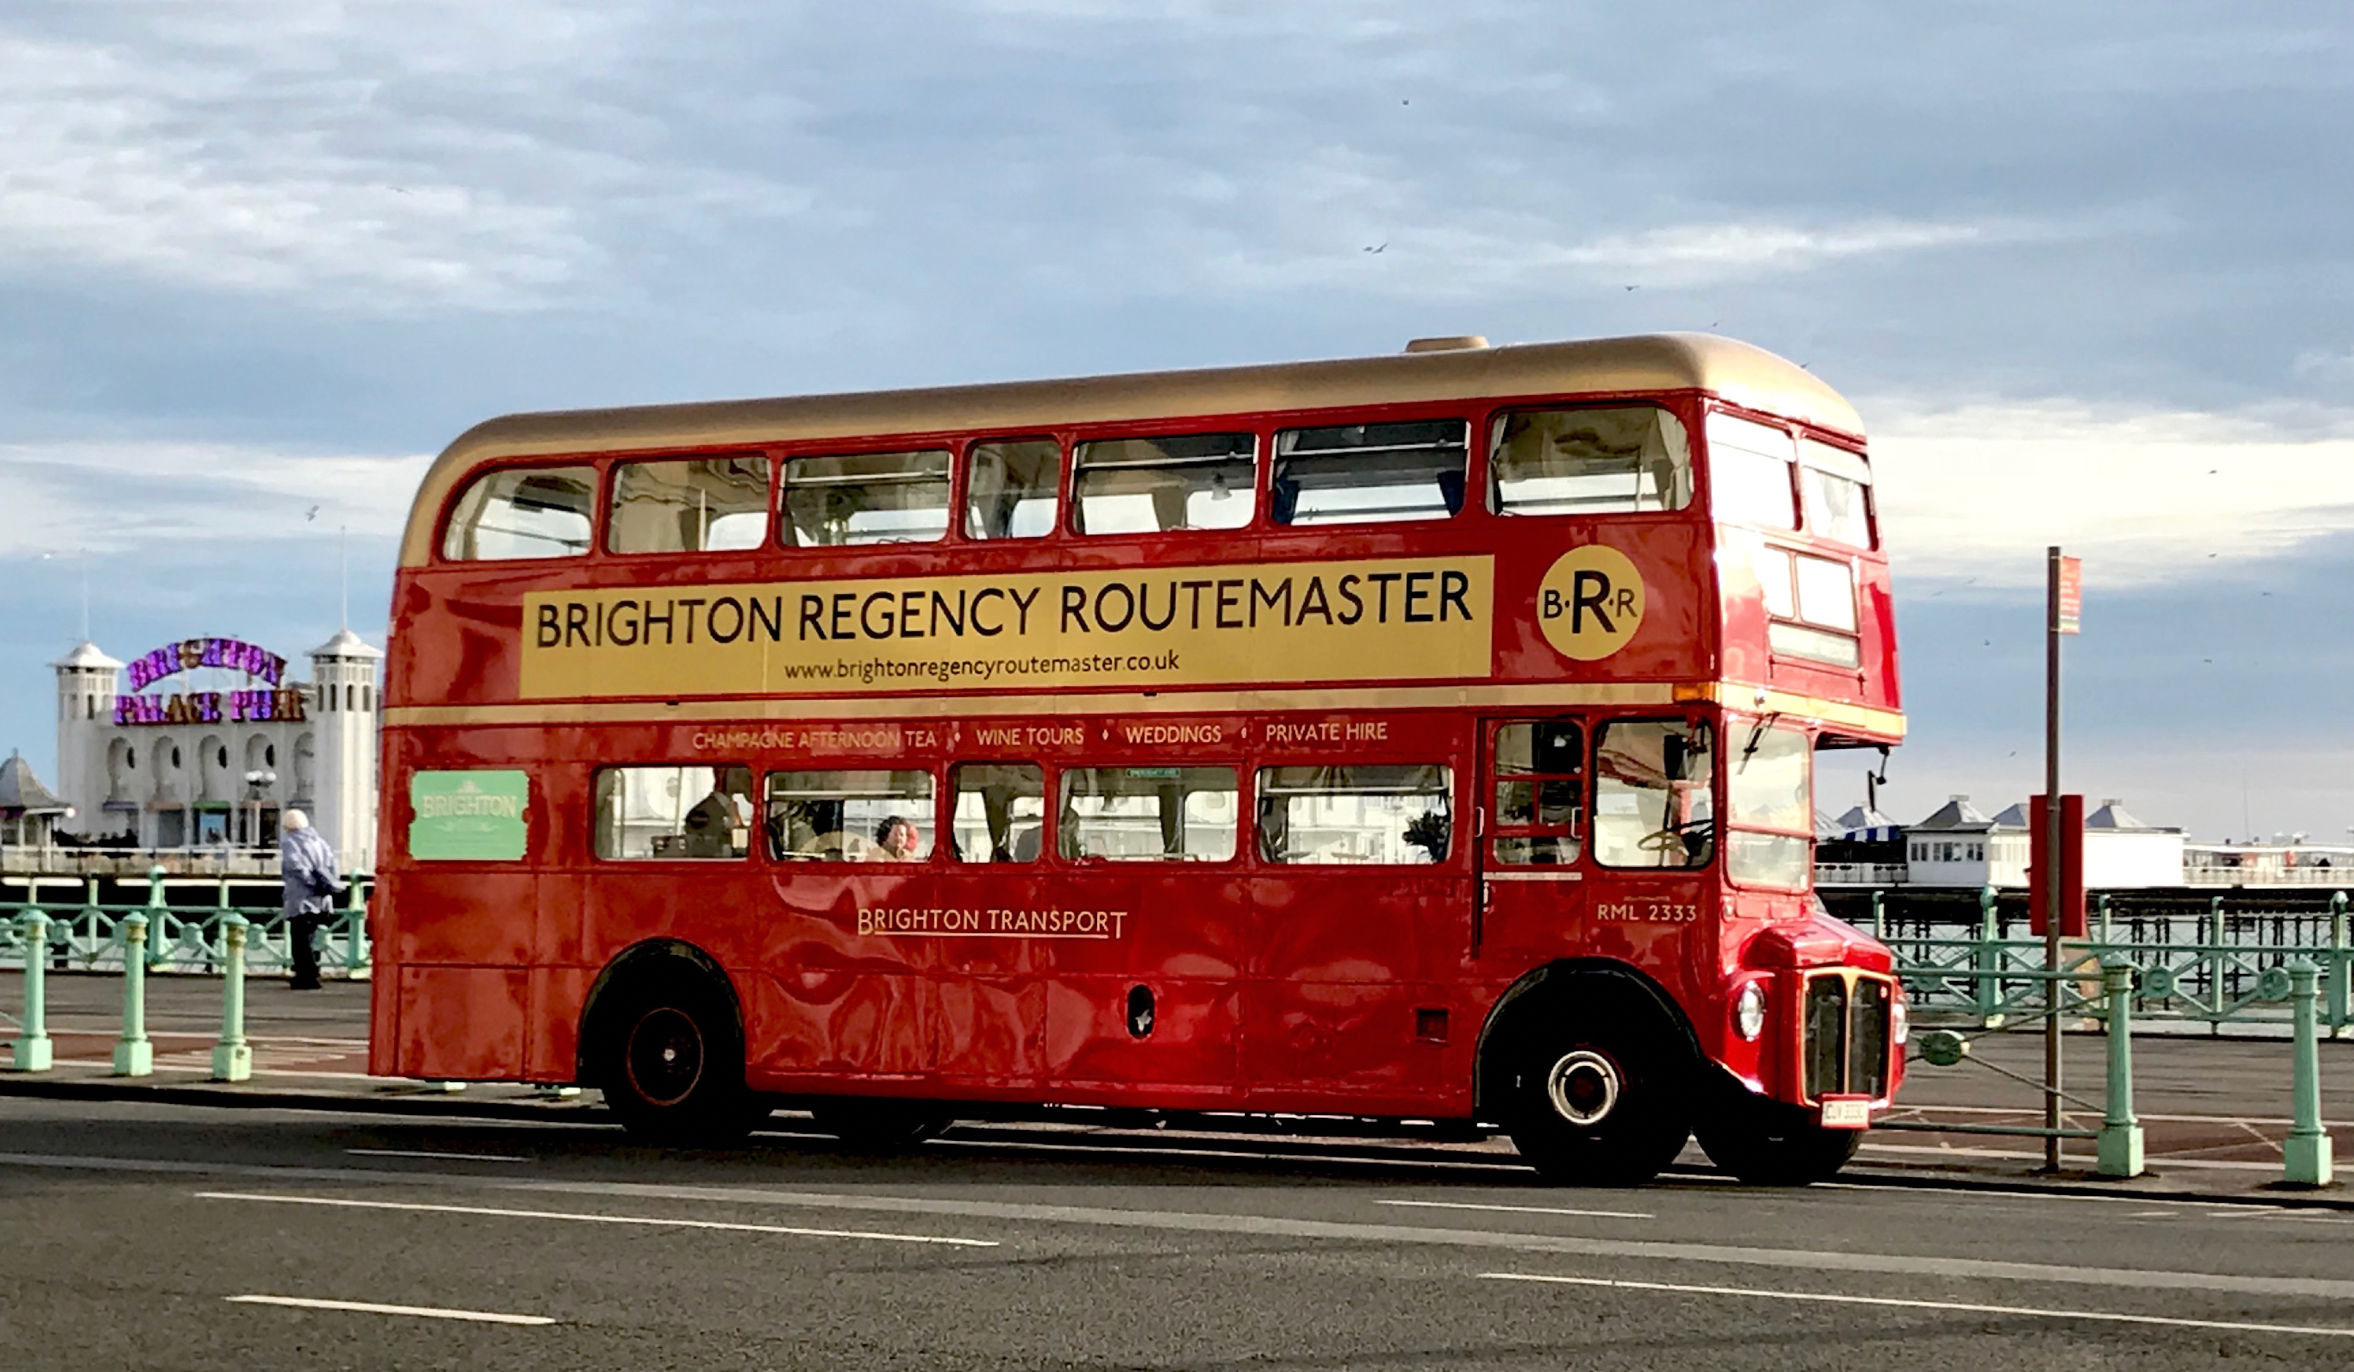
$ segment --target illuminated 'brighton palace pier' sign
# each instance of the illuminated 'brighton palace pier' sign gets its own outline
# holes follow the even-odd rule
[[[306,718],[302,691],[283,684],[286,659],[240,640],[221,638],[195,638],[157,648],[130,663],[125,672],[129,692],[115,698],[114,721],[117,725],[166,725],[202,723],[299,721]],[[235,671],[262,685],[231,691],[192,691],[170,694],[141,694],[147,687],[182,672],[205,668]]]

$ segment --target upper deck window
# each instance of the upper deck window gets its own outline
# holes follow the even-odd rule
[[[781,540],[792,546],[847,546],[940,541],[949,524],[950,454],[945,448],[788,459],[784,465]]]
[[[468,483],[453,508],[443,536],[443,557],[455,560],[515,560],[571,556],[586,553],[591,543],[597,473],[588,466],[501,469],[486,473]]]
[[[1874,547],[1869,505],[1871,478],[1868,463],[1859,455],[1804,437],[1798,443],[1802,495],[1808,532],[1862,549]]]
[[[1611,408],[1512,412],[1499,417],[1493,426],[1491,463],[1491,504],[1497,513],[1529,515],[1586,515],[1681,510],[1690,504],[1692,484],[1689,444],[1684,426],[1672,413],[1652,405]]]
[[[1283,430],[1276,437],[1272,504],[1275,523],[1300,525],[1384,522],[1446,518],[1459,512],[1463,504],[1468,433],[1464,421],[1448,419]]]
[[[1794,441],[1786,431],[1723,413],[1710,413],[1706,424],[1714,514],[1718,520],[1787,530],[1798,528],[1793,487]]]
[[[1043,537],[1054,528],[1059,480],[1060,446],[1053,438],[992,441],[974,444],[970,451],[965,519],[965,536],[977,539],[1025,539]]]
[[[1251,521],[1255,491],[1255,442],[1254,435],[1229,433],[1089,441],[1077,445],[1074,518],[1078,533],[1108,534],[1242,528]]]
[[[606,530],[607,549],[617,553],[675,553],[759,548],[764,541],[769,479],[767,460],[755,457],[630,462],[617,466]]]

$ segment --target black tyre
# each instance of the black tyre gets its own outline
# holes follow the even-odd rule
[[[829,1103],[812,1108],[813,1121],[820,1130],[861,1151],[892,1152],[911,1148],[944,1132],[955,1120],[926,1103],[863,1098]]]
[[[1697,1139],[1713,1164],[1746,1183],[1764,1186],[1802,1186],[1832,1178],[1852,1159],[1861,1141],[1862,1130],[1823,1129],[1805,1109],[1746,1096],[1728,1101],[1723,1108],[1706,1113],[1696,1126]]]
[[[1519,1153],[1549,1181],[1566,1185],[1631,1186],[1648,1182],[1675,1159],[1690,1135],[1688,1104],[1690,1066],[1680,1030],[1652,1010],[1618,1014],[1588,1013],[1526,1020],[1505,1081],[1504,1124]]]
[[[743,1042],[731,998],[703,976],[667,971],[640,974],[614,991],[615,999],[598,1014],[597,1082],[607,1102],[633,1135],[668,1145],[723,1145],[741,1140],[768,1111],[765,1102],[745,1089]]]

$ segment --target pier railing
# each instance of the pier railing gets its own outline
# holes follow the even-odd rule
[[[2044,941],[1990,889],[1978,893],[1976,919],[1962,921],[1950,907],[1929,915],[1900,915],[1884,893],[1873,893],[1868,927],[1891,949],[1916,1015],[1925,1021],[1987,1025],[2043,1016],[2047,995],[2057,989],[2063,1014],[2073,1015],[2100,998],[2103,961],[2120,960],[2140,969],[2131,1010],[2143,1025],[2183,1024],[2288,1026],[2285,978],[2291,965],[2308,961],[2319,973],[2321,1022],[2334,1037],[2354,1031],[2354,937],[2350,937],[2347,893],[2328,892],[2327,903],[2300,909],[2231,907],[2220,895],[2196,910],[2178,904],[2133,906],[2103,897],[2091,915],[2085,937],[2066,939],[2060,979],[2048,977]]]
[[[230,880],[217,881],[212,903],[190,902],[187,883],[175,882],[167,889],[167,873],[160,866],[150,871],[144,900],[101,902],[98,880],[43,882],[18,898],[0,899],[0,969],[23,968],[29,956],[38,956],[46,970],[120,972],[125,968],[127,922],[134,914],[141,920],[143,971],[219,974],[229,962],[232,927],[243,927],[244,966],[255,975],[284,974],[292,965],[291,932],[280,905],[241,904]],[[325,924],[319,947],[320,968],[327,974],[360,975],[371,965],[365,905],[373,880],[355,875],[342,903]],[[46,917],[37,954],[28,936],[26,913],[37,910]]]

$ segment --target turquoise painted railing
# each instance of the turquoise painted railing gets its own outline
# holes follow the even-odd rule
[[[29,950],[23,913],[37,909],[47,917],[43,963],[49,970],[120,971],[124,968],[125,922],[134,913],[144,921],[146,971],[220,974],[229,962],[229,929],[232,916],[245,921],[244,966],[253,975],[282,974],[292,967],[291,935],[280,905],[259,906],[230,904],[230,882],[219,882],[216,905],[167,904],[163,875],[150,875],[147,899],[136,903],[100,903],[95,879],[84,885],[81,900],[72,899],[70,886],[50,886],[39,900],[0,900],[0,970],[24,967]],[[365,876],[353,878],[343,904],[325,925],[319,951],[322,972],[349,975],[370,966],[365,904],[371,881]]]
[[[2346,895],[2337,893],[2325,917],[2288,920],[2262,913],[2232,915],[2218,898],[2202,918],[2128,921],[2112,918],[2105,899],[2090,922],[2089,937],[2066,940],[2058,992],[2063,1015],[2099,1017],[2103,960],[2120,959],[2140,969],[2132,1012],[2145,1021],[2290,1024],[2282,979],[2291,965],[2303,959],[2318,969],[2320,1023],[2333,1036],[2354,1027],[2354,939],[2350,939]],[[1994,916],[1993,892],[1981,894],[1979,927],[1967,935],[1908,931],[1881,917],[1874,932],[1890,947],[1916,1013],[1989,1025],[2045,1014],[2045,946],[2041,936],[2006,934]],[[2170,938],[2177,930],[2193,933],[2189,939]]]

